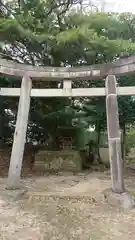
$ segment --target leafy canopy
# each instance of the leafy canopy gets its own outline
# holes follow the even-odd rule
[[[131,55],[135,53],[134,21],[135,17],[133,14],[124,14],[112,13],[94,12],[90,11],[86,14],[82,11],[76,11],[75,8],[79,1],[75,0],[54,0],[27,0],[23,1],[10,0],[5,3],[1,1],[0,6],[0,51],[1,57],[23,63],[35,65],[52,66],[77,66],[100,63],[111,61],[117,58]],[[46,99],[32,99],[28,133],[29,138],[38,140],[39,141],[47,137],[49,133],[55,136],[55,129],[60,125],[73,124],[73,123],[86,125],[95,124],[99,121],[102,123],[102,128],[106,127],[105,110],[105,100],[100,98],[88,99],[78,99],[79,102],[82,103],[83,111],[74,109],[75,100],[63,99]],[[125,108],[120,103],[120,115],[125,122],[129,124],[130,120],[134,121],[133,112],[131,117],[129,109],[133,103],[133,98],[129,97],[122,101]],[[93,87],[104,86],[103,82],[84,81],[79,81],[74,83],[74,87]],[[18,83],[13,79],[6,77],[0,77],[1,85],[6,86],[18,86]],[[6,99],[6,108],[11,109],[16,114],[17,100]],[[34,87],[58,87],[57,83],[46,83],[35,83]],[[128,78],[126,83],[130,82],[132,86],[135,81]],[[124,112],[126,108],[129,116],[127,121],[127,113]],[[5,109],[4,103],[0,110]]]

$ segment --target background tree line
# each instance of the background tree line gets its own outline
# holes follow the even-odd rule
[[[128,13],[118,14],[120,13],[104,13],[95,8],[90,8],[87,12],[83,11],[83,6],[82,1],[76,0],[69,1],[55,0],[12,0],[8,1],[0,1],[0,57],[17,62],[39,66],[81,66],[107,62],[120,58],[134,55],[135,51],[135,15]],[[98,152],[100,141],[100,137],[101,131],[106,131],[106,118],[105,97],[81,98],[75,99],[56,98],[31,99],[31,108],[30,112],[27,136],[27,141],[37,141],[39,144],[47,140],[50,135],[55,142],[58,127],[62,126],[69,127],[79,126],[83,128],[87,128],[94,125],[97,133],[96,142]],[[12,142],[15,122],[17,111],[18,99],[1,97],[0,102],[0,134],[1,144]],[[135,120],[134,97],[119,97],[119,106],[120,126],[123,133],[123,157],[125,153],[125,138],[127,129],[133,125]],[[11,77],[0,75],[0,83],[1,87],[20,87],[20,80],[15,77]],[[85,81],[83,80],[72,83],[74,87],[104,87],[104,81]],[[119,86],[134,86],[135,82],[134,77],[125,76],[118,79]],[[39,82],[33,83],[33,87],[58,88],[57,82]],[[76,7],[80,4],[80,10]],[[63,86],[60,81],[59,86]]]

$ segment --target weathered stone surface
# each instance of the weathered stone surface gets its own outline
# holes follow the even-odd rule
[[[2,192],[1,190],[1,194],[5,199],[9,199],[14,201],[18,201],[22,199],[25,195],[27,192],[27,188],[23,188],[21,189],[17,189],[15,190],[11,189],[12,191],[5,189],[7,190]]]
[[[103,191],[104,198],[110,205],[121,208],[126,209],[131,209],[135,207],[135,200],[134,198],[129,192],[125,191],[124,193],[120,194],[114,193],[111,189],[107,189]]]
[[[124,193],[124,181],[123,168],[123,164],[121,150],[121,138],[119,122],[119,116],[117,98],[117,88],[116,77],[113,75],[109,75],[107,76],[105,85],[106,87],[106,106],[107,122],[108,142],[109,148],[109,152],[110,166],[111,172],[112,188],[115,193]]]
[[[21,172],[23,159],[25,145],[27,128],[29,111],[30,107],[30,97],[32,86],[32,82],[30,78],[26,75],[24,75],[22,79],[21,87],[20,92],[20,96],[19,100],[17,117],[13,143],[10,161],[9,171],[8,175],[8,179],[7,184],[9,188],[12,187],[16,188],[16,183],[18,189],[18,184],[20,181]]]
[[[119,59],[112,63],[106,63],[76,68],[70,67],[71,68],[64,67],[66,68],[60,67],[61,68],[45,67],[34,67],[30,65],[20,64],[16,63],[12,61],[8,61],[4,59],[0,59],[0,72],[4,74],[10,75],[23,76],[27,73],[30,77],[35,78],[42,78],[45,80],[49,79],[50,80],[56,80],[65,79],[87,79],[91,80],[98,79],[102,79],[108,75],[112,75],[121,76],[128,74],[129,75],[134,74],[135,70],[135,56],[133,56],[123,59]]]
[[[1,199],[0,200],[0,208],[2,208],[3,206],[3,208],[7,206],[8,204],[5,200]]]
[[[39,151],[35,156],[35,160],[34,169],[39,169],[47,171],[81,171],[82,169],[82,160],[80,156],[78,151],[68,150],[63,150],[61,151]]]

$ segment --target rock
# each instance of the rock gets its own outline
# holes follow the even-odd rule
[[[135,171],[135,163],[131,163],[133,164],[129,164],[125,167],[128,168]]]
[[[76,176],[85,177],[86,173],[82,172],[76,174],[78,175]]]
[[[7,202],[1,199],[0,200],[0,208],[3,207],[7,206],[9,204]]]
[[[126,191],[123,193],[119,194],[115,193],[110,189],[107,189],[103,191],[104,198],[110,205],[121,208],[126,209],[131,209],[135,207],[135,200],[133,196],[128,192]]]
[[[27,191],[27,188],[22,188],[24,189],[12,190],[1,190],[0,193],[0,197],[1,195],[3,199],[7,200],[11,200],[15,201],[22,200],[24,197]]]
[[[9,191],[8,195],[14,200],[17,201],[22,199],[26,193],[27,191],[27,189],[21,189],[19,190]]]
[[[61,172],[59,170],[58,174],[59,176],[63,176],[68,177],[69,176],[73,176],[75,174],[73,172],[69,172],[65,171]]]

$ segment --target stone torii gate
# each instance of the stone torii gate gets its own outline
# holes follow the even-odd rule
[[[0,96],[13,96],[11,97],[20,96],[15,130],[8,177],[7,189],[16,189],[20,188],[20,179],[24,149],[27,128],[30,105],[30,97],[76,97],[81,96],[85,97],[96,96],[106,96],[106,102],[107,124],[108,133],[109,153],[111,170],[112,188],[113,192],[121,194],[125,192],[123,172],[123,166],[121,154],[121,138],[120,133],[118,112],[117,95],[135,95],[135,87],[117,87],[116,82],[116,77],[135,74],[135,56],[124,59],[120,59],[112,63],[94,65],[85,67],[71,68],[34,67],[29,65],[20,64],[2,59],[0,59],[0,73],[8,75],[21,76],[22,80],[21,88],[0,88]],[[72,88],[72,81],[81,79],[86,80],[94,80],[105,79],[105,88]],[[32,89],[32,81],[36,80],[40,79],[44,81],[56,81],[63,80],[63,89]]]

